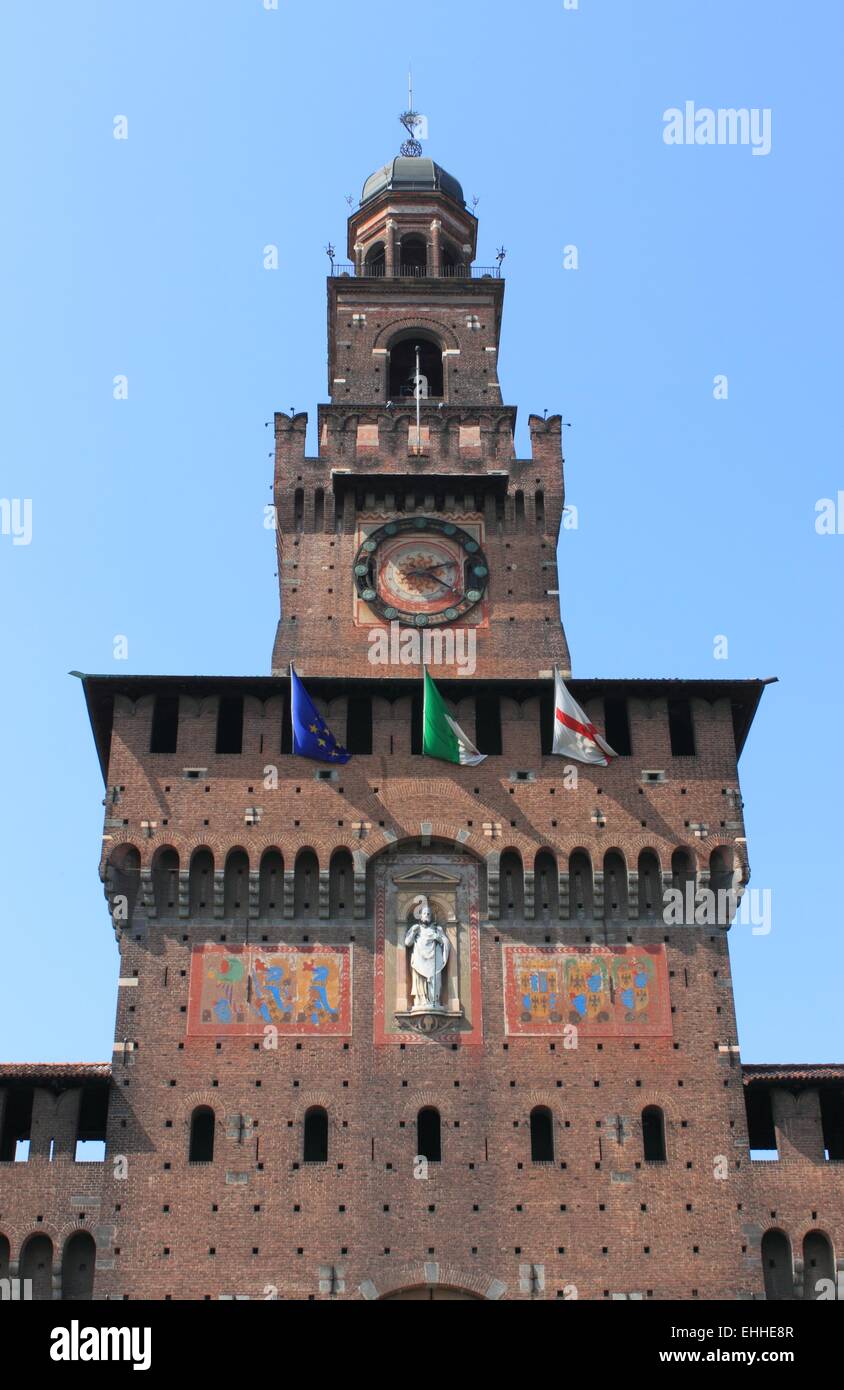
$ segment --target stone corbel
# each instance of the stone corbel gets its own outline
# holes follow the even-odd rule
[[[558,876],[559,916],[561,920],[569,920],[571,912],[570,901],[570,876],[568,872],[560,872]]]
[[[295,871],[292,869],[285,869],[283,875],[283,897],[282,914],[283,918],[293,918],[295,913]]]
[[[595,919],[602,919],[605,914],[604,887],[604,872],[600,870],[593,873],[593,915]]]
[[[140,875],[141,896],[147,918],[151,920],[157,917],[152,870],[148,868],[141,868]]]
[[[533,920],[535,917],[535,872],[532,870],[524,870],[523,876],[524,884],[524,915],[526,920]]]
[[[251,920],[259,918],[260,902],[260,872],[256,869],[250,869],[248,881],[248,916]]]
[[[500,914],[500,854],[488,856],[486,863],[487,895],[487,914],[490,920],[499,920]]]
[[[366,870],[360,870],[356,867],[354,872],[353,891],[353,915],[355,920],[365,919],[366,914]]]
[[[223,918],[225,906],[225,871],[220,869],[215,869],[213,877],[213,916],[216,918]]]
[[[327,919],[330,914],[330,871],[327,869],[320,869],[318,883],[318,915],[320,919]]]

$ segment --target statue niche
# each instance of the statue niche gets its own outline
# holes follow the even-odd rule
[[[398,903],[397,944],[399,958],[403,957],[403,968],[399,972],[396,1020],[402,1028],[425,1034],[440,1032],[459,1025],[464,1015],[460,1004],[457,953],[459,927],[454,910],[453,893],[447,889],[434,897],[430,892],[405,892]]]
[[[375,870],[376,1021],[375,1034],[378,1043],[478,1042],[482,1041],[482,1028],[479,968],[480,949],[479,936],[478,867],[468,856],[437,847],[421,853],[416,847],[399,848],[382,856]]]
[[[444,930],[435,919],[427,898],[423,897],[414,912],[416,920],[405,934],[405,948],[411,948],[410,964],[412,976],[413,1015],[431,1011],[446,1012],[441,1002],[442,977],[450,955],[450,944]]]

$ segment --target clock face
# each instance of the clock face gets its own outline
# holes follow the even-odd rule
[[[465,615],[482,600],[486,592],[489,574],[487,563],[480,545],[471,534],[452,523],[429,517],[406,517],[389,523],[371,532],[359,549],[353,568],[358,597],[382,618],[422,627],[451,623]]]

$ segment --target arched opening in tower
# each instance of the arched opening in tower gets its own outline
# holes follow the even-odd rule
[[[401,272],[403,276],[416,276],[423,277],[427,274],[428,266],[428,255],[427,244],[423,238],[416,236],[409,236],[402,239],[400,249],[401,261],[400,259]]]
[[[383,276],[386,268],[385,247],[384,242],[376,242],[367,252],[365,258],[365,274],[372,277]]]
[[[416,370],[416,345],[420,350],[421,394],[423,398],[442,398],[444,381],[442,351],[438,343],[421,335],[401,340],[391,349],[388,391],[390,400],[414,398]]]

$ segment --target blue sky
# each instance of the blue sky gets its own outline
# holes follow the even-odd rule
[[[429,117],[427,150],[479,197],[481,263],[508,248],[502,376],[505,400],[519,405],[519,452],[527,452],[527,414],[560,411],[567,422],[567,491],[581,518],[561,547],[561,590],[576,676],[780,676],[765,696],[741,766],[754,886],[772,890],[771,935],[730,934],[744,1060],[840,1060],[840,839],[841,537],[815,534],[815,504],[844,487],[840,442],[841,180],[839,60],[844,22],[837,3],[742,0],[556,3],[428,0],[417,28],[407,7],[238,3],[7,0],[0,23],[0,110],[5,188],[0,273],[4,311],[0,496],[33,499],[31,544],[0,534],[5,670],[0,695],[3,737],[0,1058],[37,1060],[109,1057],[118,961],[97,872],[103,789],[78,683],[67,672],[267,673],[277,612],[272,539],[261,523],[271,484],[269,421],[275,409],[314,409],[325,396],[325,244],[345,250],[346,196],[398,149],[409,59],[414,63],[416,106]],[[748,146],[666,146],[662,112],[690,100],[698,107],[771,108],[772,152],[757,158]],[[279,271],[262,269],[262,248],[279,246]],[[112,378],[128,375],[129,399],[112,400]],[[564,246],[578,246],[579,270],[563,269]],[[115,636],[128,637],[128,661],[113,659]],[[115,116],[127,116],[129,139],[113,139]],[[728,376],[728,399],[714,400],[713,379]],[[716,636],[729,638],[728,660],[713,658]]]

